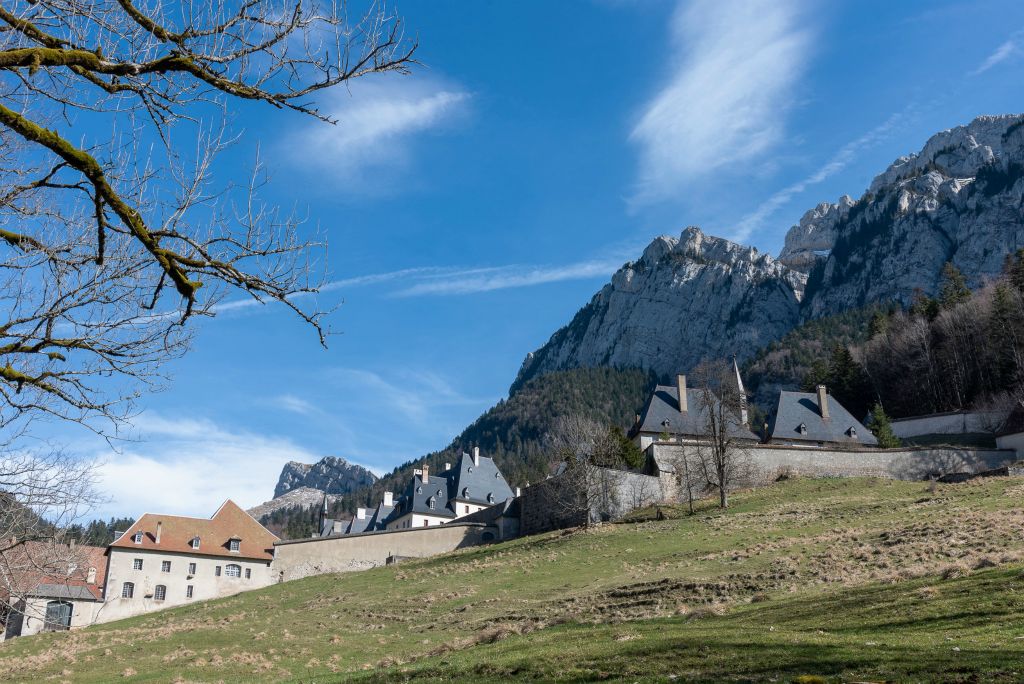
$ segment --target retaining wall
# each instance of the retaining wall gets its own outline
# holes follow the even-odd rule
[[[448,524],[419,528],[276,542],[273,568],[278,574],[279,581],[286,581],[319,574],[362,570],[384,565],[389,556],[412,558],[428,557],[462,548],[488,543],[498,538],[494,526],[478,523],[453,522]]]
[[[934,434],[978,434],[993,433],[1007,418],[1007,411],[958,411],[894,420],[891,424],[894,434],[901,439]]]
[[[1015,451],[1008,449],[989,449],[936,447],[881,449],[800,448],[787,446],[759,445],[744,449],[744,457],[749,463],[751,485],[773,480],[785,471],[809,477],[880,477],[905,480],[921,480],[933,476],[955,472],[978,472],[1008,465],[1017,459]],[[696,449],[688,445],[655,443],[651,448],[654,456],[671,460],[679,455],[681,450],[686,450],[693,457]]]

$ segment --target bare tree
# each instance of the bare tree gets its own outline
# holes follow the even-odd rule
[[[617,463],[617,443],[606,426],[579,414],[558,417],[551,431],[544,437],[556,476],[540,484],[545,488],[548,506],[559,519],[585,525],[609,518],[618,506],[618,493],[615,485],[613,469]]]
[[[698,462],[695,451],[686,445],[682,445],[677,449],[672,461],[680,493],[685,497],[690,515],[694,515],[694,502],[698,494],[706,488],[707,484],[706,480],[701,477],[702,468]]]
[[[0,422],[6,425],[28,414],[44,413],[79,421],[93,417],[120,420],[140,390],[160,381],[159,366],[187,349],[190,335],[183,325],[194,316],[212,316],[226,294],[236,290],[259,302],[276,301],[292,310],[324,339],[323,314],[308,295],[316,292],[325,275],[321,242],[300,232],[301,218],[262,204],[258,192],[267,177],[258,159],[251,174],[214,185],[219,154],[238,139],[227,130],[230,113],[249,101],[335,123],[316,107],[315,95],[369,74],[409,71],[416,44],[405,38],[403,22],[382,4],[372,3],[367,13],[350,21],[345,4],[315,0],[232,0],[215,2],[142,0],[14,0],[0,6],[0,243],[4,252],[0,259]]]
[[[745,401],[729,363],[705,361],[699,365],[693,374],[700,394],[699,414],[702,422],[702,434],[695,444],[696,463],[700,477],[710,487],[718,492],[720,508],[727,508],[729,491],[749,476],[750,458],[746,447],[750,442],[749,431],[741,418],[741,408]]]

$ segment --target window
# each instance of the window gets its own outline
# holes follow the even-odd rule
[[[135,558],[133,561],[133,570],[143,570],[143,559],[139,558]]]
[[[196,567],[197,567],[195,562],[192,562],[188,564],[188,575],[192,575],[196,574]]]
[[[467,515],[470,511],[469,507],[467,504],[465,507],[465,512]]]
[[[424,527],[429,526],[429,520],[425,520],[424,519],[423,524]]]
[[[126,598],[130,599],[133,598],[134,592],[134,583],[130,582],[124,582],[122,588],[122,598]]]
[[[215,569],[215,576],[219,577],[220,575],[221,577],[222,570],[221,566],[216,566]]]
[[[166,585],[156,585],[154,592],[154,600],[161,601],[165,600],[166,596]]]
[[[241,577],[241,567],[236,564],[228,564],[225,569],[225,575],[229,577]]]
[[[851,426],[848,431],[849,436],[854,439],[857,439],[857,432],[855,427]]]
[[[493,493],[488,493],[487,498],[487,502],[490,503],[494,503],[494,498]]]
[[[229,550],[232,552],[240,552],[240,539],[231,539],[229,542]]]
[[[434,497],[430,497],[428,500],[428,507],[431,509],[435,509],[436,505],[436,501]]]
[[[133,536],[133,542],[136,544],[141,544],[143,539],[143,533],[141,532],[136,532]]]
[[[245,571],[245,579],[249,580],[250,578],[251,580],[251,568],[246,568]]]
[[[167,573],[171,572],[171,561],[166,561],[166,560],[161,562],[161,571]]]
[[[199,549],[200,547],[200,539],[197,535],[197,537],[194,537],[191,541],[191,548],[194,549]]]
[[[802,435],[806,435],[808,430],[806,424],[802,423],[798,426],[798,432]]]
[[[186,590],[186,598],[189,599],[193,598],[193,595],[194,589],[193,585],[187,585]]]

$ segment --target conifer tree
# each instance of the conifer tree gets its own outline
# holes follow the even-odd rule
[[[961,271],[950,262],[944,265],[942,272],[942,282],[940,288],[939,303],[942,310],[948,310],[969,299],[972,293],[966,284],[966,280]]]
[[[878,442],[878,446],[882,448],[893,448],[898,447],[902,444],[898,437],[893,432],[890,419],[880,403],[876,403],[871,412],[871,422],[870,429],[875,436]]]

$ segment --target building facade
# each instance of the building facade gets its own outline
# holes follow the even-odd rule
[[[98,619],[103,622],[201,600],[221,597],[269,585],[277,580],[272,567],[274,542],[279,539],[229,499],[208,519],[146,513],[109,547],[104,592],[105,600]]]

